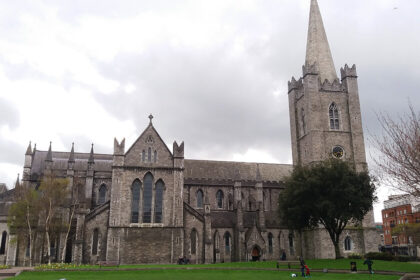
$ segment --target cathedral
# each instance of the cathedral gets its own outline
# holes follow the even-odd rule
[[[341,70],[341,78],[337,75],[317,1],[311,0],[306,56],[301,79],[292,78],[288,85],[288,92],[293,165],[200,160],[192,160],[184,157],[184,143],[174,142],[171,150],[164,142],[155,127],[152,114],[148,125],[132,146],[126,146],[125,140],[114,139],[114,149],[112,154],[95,154],[93,145],[90,153],[76,153],[73,146],[70,152],[60,152],[52,150],[51,143],[48,151],[38,150],[30,144],[26,152],[22,182],[24,186],[36,188],[44,175],[53,172],[56,176],[67,179],[78,206],[71,220],[70,235],[62,232],[53,238],[50,249],[52,261],[59,262],[64,255],[66,262],[95,264],[99,261],[116,261],[121,264],[150,263],[177,263],[180,257],[188,258],[191,263],[205,263],[262,260],[278,260],[283,253],[289,258],[300,256],[307,258],[335,258],[334,248],[326,231],[321,228],[300,233],[289,230],[280,220],[277,213],[279,195],[284,188],[284,178],[291,173],[294,165],[315,163],[332,156],[353,162],[359,171],[367,169],[358,90],[356,67],[344,66]],[[28,240],[12,241],[14,236],[7,227],[8,210],[14,198],[14,190],[0,194],[0,231],[2,235],[0,254],[0,263],[12,265],[29,265]],[[361,226],[350,226],[342,233],[340,242],[343,255],[377,251],[379,242],[373,219],[373,213],[368,213]],[[45,262],[43,234],[39,232],[32,251],[34,263]]]

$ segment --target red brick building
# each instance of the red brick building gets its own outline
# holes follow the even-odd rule
[[[382,211],[384,238],[385,251],[390,251],[396,254],[415,256],[419,256],[420,254],[418,246],[412,236],[403,232],[396,233],[394,229],[401,228],[405,225],[420,223],[420,205],[419,201],[408,195],[394,195],[389,197],[389,199],[384,202],[384,208]]]

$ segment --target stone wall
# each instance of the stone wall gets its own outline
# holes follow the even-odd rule
[[[121,264],[155,263],[158,264],[172,263],[176,261],[181,252],[180,251],[181,246],[176,245],[176,239],[182,240],[182,235],[180,230],[175,228],[123,228],[121,232],[120,250],[119,251]]]
[[[83,259],[83,263],[95,264],[99,261],[106,260],[107,240],[108,227],[109,211],[107,208],[97,215],[91,218],[86,219],[84,234]],[[93,255],[92,253],[93,235],[94,229],[98,229],[99,233],[98,243],[97,254]]]

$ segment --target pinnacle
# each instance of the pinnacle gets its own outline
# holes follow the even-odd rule
[[[319,75],[322,82],[327,79],[331,82],[338,78],[336,72],[331,52],[322,19],[317,0],[311,0],[310,16],[309,21],[307,44],[306,59],[305,65],[308,66],[314,65],[316,63],[318,67],[319,71]]]
[[[70,154],[68,161],[69,162],[75,162],[74,155],[74,143],[72,143],[72,146]]]
[[[94,151],[93,146],[95,145],[92,143],[90,154],[88,161],[89,165],[90,164],[94,163]]]
[[[26,151],[25,155],[32,155],[32,150],[31,143],[30,141]]]
[[[49,161],[51,162],[53,161],[52,156],[52,150],[51,148],[52,142],[50,142],[49,148],[46,159],[45,160],[45,161]]]

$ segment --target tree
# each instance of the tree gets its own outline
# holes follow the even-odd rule
[[[71,229],[73,218],[75,213],[79,206],[79,199],[80,195],[79,193],[83,186],[82,182],[78,179],[74,179],[73,190],[73,194],[72,203],[69,204],[69,216],[68,221],[66,225],[66,235],[64,241],[64,246],[62,252],[61,259],[61,263],[64,263],[65,259],[65,256],[67,248],[67,240],[68,240]]]
[[[374,160],[377,165],[382,181],[387,183],[399,190],[420,198],[420,111],[416,112],[410,104],[408,112],[399,117],[396,121],[386,114],[379,114],[378,119],[383,131],[383,136],[374,135],[370,138],[373,145],[380,153]]]
[[[33,248],[35,232],[38,224],[40,211],[40,198],[38,192],[33,189],[24,187],[17,184],[15,191],[15,201],[12,205],[9,211],[8,218],[8,225],[12,232],[16,233],[18,239],[28,240],[29,244],[29,265],[32,266],[32,248]]]
[[[335,159],[331,159],[313,165],[305,166],[297,166],[292,173],[285,181],[285,189],[279,197],[279,215],[289,228],[293,230],[313,229],[322,225],[328,232],[335,249],[336,258],[340,258],[339,239],[342,232],[350,222],[361,222],[365,216],[372,208],[372,203],[376,200],[375,191],[375,185],[367,172],[357,173],[354,167],[347,162]]]
[[[46,175],[41,182],[39,189],[41,197],[41,209],[44,220],[43,219],[43,224],[45,228],[46,239],[47,247],[47,254],[48,262],[51,263],[51,251],[50,253],[51,243],[50,234],[54,231],[56,231],[62,227],[60,214],[60,209],[68,203],[69,192],[68,189],[68,180],[66,179],[58,178],[53,175]]]

